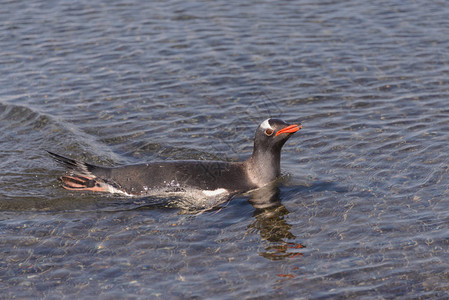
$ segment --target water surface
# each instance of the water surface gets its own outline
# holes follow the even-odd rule
[[[0,13],[0,205],[0,290],[4,298],[200,298],[229,299],[254,298],[447,298],[449,275],[448,151],[449,129],[448,89],[449,5],[440,1],[295,1],[288,2],[170,1],[157,2],[139,1],[67,1],[4,1]],[[284,147],[282,160],[283,176],[271,190],[260,193],[270,198],[270,205],[258,202],[259,195],[241,195],[218,209],[197,214],[158,205],[156,199],[139,199],[65,191],[56,179],[65,171],[47,156],[46,149],[105,166],[169,159],[242,160],[251,155],[253,132],[261,121],[271,116],[303,124],[303,129],[292,137]]]

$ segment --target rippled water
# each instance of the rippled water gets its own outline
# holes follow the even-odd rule
[[[449,283],[449,202],[448,198],[449,82],[449,7],[445,1],[297,1],[258,1],[253,3],[221,1],[103,1],[2,1],[0,13],[0,211],[0,290],[4,298],[97,298],[311,298],[447,298]],[[250,156],[254,128],[269,115],[303,123],[303,129],[289,140],[283,149],[283,176],[274,188],[259,194],[271,197],[271,207],[257,201],[259,195],[239,196],[217,210],[194,214],[157,205],[150,200],[65,191],[56,179],[65,171],[47,156],[45,149],[105,166],[165,159],[209,159],[240,160]]]

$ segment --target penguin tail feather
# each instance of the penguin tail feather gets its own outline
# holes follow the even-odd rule
[[[48,151],[47,151],[54,160],[68,169],[73,172],[79,174],[85,175],[93,178],[97,178],[96,177],[91,171],[96,168],[96,166],[80,161],[65,157],[61,155]]]
[[[63,183],[63,188],[70,190],[84,191],[105,192],[109,191],[107,184],[90,172],[97,167],[87,163],[62,156],[53,152],[47,151],[53,159],[65,167],[69,170],[71,174],[62,176],[59,178]]]

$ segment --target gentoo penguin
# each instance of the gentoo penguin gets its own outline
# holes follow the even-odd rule
[[[303,127],[299,124],[290,125],[279,119],[267,119],[260,124],[255,132],[253,153],[246,161],[240,162],[206,161],[164,161],[114,167],[102,167],[64,157],[54,153],[48,152],[54,159],[68,168],[69,174],[60,177],[64,188],[68,190],[119,193],[130,196],[173,195],[182,196],[186,194],[205,198],[210,197],[228,197],[237,193],[244,193],[262,187],[276,179],[280,174],[280,166],[281,148],[291,135]]]

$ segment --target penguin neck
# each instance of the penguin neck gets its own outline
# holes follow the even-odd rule
[[[270,151],[267,149],[261,149],[255,146],[252,154],[250,158],[245,162],[246,164],[248,174],[253,183],[259,187],[263,186],[272,181],[276,179],[280,174],[280,151]]]

